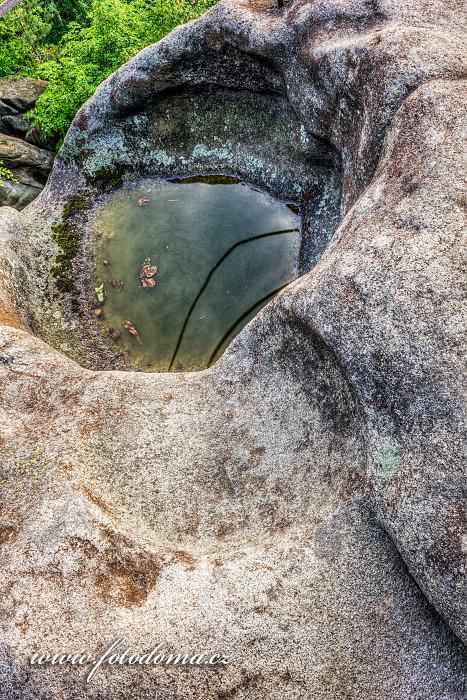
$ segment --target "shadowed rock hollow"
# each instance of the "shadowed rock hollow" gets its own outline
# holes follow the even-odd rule
[[[198,21],[178,29],[158,45],[148,47],[106,81],[75,118],[43,193],[21,213],[5,208],[0,211],[0,258],[2,511],[0,525],[2,565],[0,689],[6,700],[77,698],[308,700],[455,700],[465,693],[465,578],[462,446],[465,439],[465,396],[462,391],[465,279],[464,245],[465,172],[461,159],[465,96],[459,2],[289,2],[282,11],[271,2],[222,1]],[[210,370],[185,374],[132,373],[97,337],[86,311],[89,228],[97,206],[115,191],[142,178],[186,177],[202,173],[234,175],[302,208],[302,239],[297,279],[257,315]],[[222,651],[230,663],[210,670],[151,667],[102,668],[88,685],[85,668],[28,666],[33,651],[100,651],[120,636],[142,653],[162,640],[169,651]]]

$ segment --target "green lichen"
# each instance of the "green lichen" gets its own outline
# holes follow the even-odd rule
[[[44,460],[44,451],[40,448],[35,450],[32,454],[24,458],[19,458],[15,460],[15,469],[16,477],[22,478],[26,478],[33,483],[41,481],[44,477],[48,469],[48,465]]]
[[[214,157],[220,160],[228,161],[232,159],[232,154],[233,150],[227,147],[221,148],[211,148],[202,143],[195,146],[192,153],[192,158],[197,158],[201,157],[212,158]],[[230,146],[227,143],[226,146]]]
[[[168,167],[173,164],[175,160],[174,157],[169,154],[163,150],[159,150],[151,152],[151,159],[156,163],[162,166]]]
[[[377,450],[375,455],[377,466],[377,476],[383,480],[390,480],[398,473],[401,463],[401,447],[395,444],[389,443],[385,445],[381,445]]]

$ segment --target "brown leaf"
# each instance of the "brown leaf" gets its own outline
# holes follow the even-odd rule
[[[155,280],[150,278],[146,278],[144,277],[142,278],[141,279],[141,283],[143,288],[153,288],[156,284]]]
[[[141,269],[141,275],[147,278],[151,278],[152,277],[158,272],[158,268],[156,266],[148,265],[143,265]]]
[[[119,330],[112,327],[108,328],[107,327],[107,332],[110,337],[115,340],[117,340],[120,338],[121,334],[121,333]]]
[[[133,337],[137,337],[138,333],[135,327],[130,321],[126,320],[125,320],[123,324],[126,330],[127,329],[129,333],[129,334],[133,336]]]

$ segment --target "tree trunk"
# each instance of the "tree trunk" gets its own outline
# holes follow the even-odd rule
[[[10,11],[11,10],[21,2],[21,0],[5,0],[4,2],[0,4],[0,18]]]

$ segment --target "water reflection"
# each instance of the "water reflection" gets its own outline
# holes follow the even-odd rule
[[[299,218],[288,206],[246,185],[230,180],[220,185],[219,180],[163,183],[146,182],[115,194],[100,209],[94,223],[95,234],[91,246],[91,277],[97,327],[116,347],[126,353],[135,368],[155,371],[204,369],[220,356],[232,339],[273,295],[295,277],[299,242]]]

